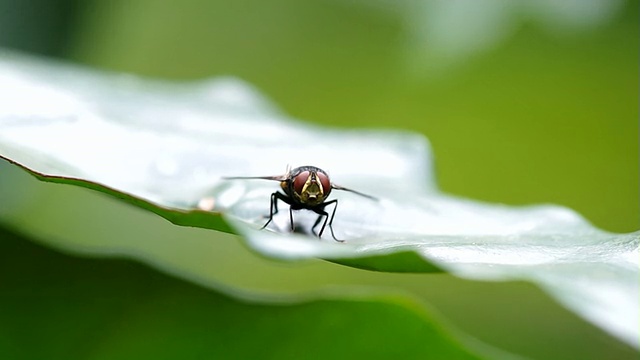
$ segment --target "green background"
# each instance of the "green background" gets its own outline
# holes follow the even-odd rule
[[[553,34],[523,19],[514,33],[492,51],[467,56],[459,65],[430,71],[429,57],[424,60],[425,74],[413,63],[420,54],[403,41],[406,32],[399,17],[378,12],[346,2],[281,0],[272,2],[246,1],[230,5],[206,1],[164,2],[144,1],[100,2],[83,10],[72,58],[99,67],[173,79],[191,79],[230,74],[251,82],[274,100],[289,115],[321,124],[350,127],[403,128],[424,133],[433,144],[438,182],[446,192],[484,200],[509,204],[558,203],[575,209],[599,227],[616,232],[628,232],[640,229],[638,159],[638,2],[628,2],[626,7],[601,27],[573,34]]]

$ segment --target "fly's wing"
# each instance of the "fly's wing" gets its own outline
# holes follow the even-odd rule
[[[357,191],[334,184],[331,185],[332,189],[340,190],[350,192],[364,197],[374,201],[378,201],[378,199],[377,198],[370,195],[365,194]]]

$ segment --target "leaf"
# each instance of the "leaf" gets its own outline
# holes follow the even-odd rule
[[[612,234],[596,229],[571,210],[555,206],[506,207],[442,195],[435,186],[427,141],[418,135],[403,132],[337,131],[292,122],[247,85],[232,79],[220,79],[191,84],[173,84],[140,80],[128,75],[102,74],[63,65],[48,65],[16,55],[4,54],[0,67],[0,155],[46,181],[65,182],[99,190],[156,213],[177,224],[203,227],[242,234],[253,249],[269,257],[292,260],[322,258],[360,268],[400,272],[445,270],[463,278],[486,280],[527,280],[539,286],[564,305],[638,349],[638,255],[640,233]],[[347,243],[288,233],[288,211],[278,214],[269,230],[260,230],[269,207],[269,195],[279,187],[274,182],[255,180],[223,180],[223,176],[261,176],[282,174],[287,164],[295,166],[309,164],[329,170],[334,182],[381,198],[377,203],[346,192],[331,193],[340,201],[333,226],[338,237]],[[309,228],[316,216],[301,211],[295,215],[299,229]],[[200,210],[197,204],[213,204],[211,213]]]

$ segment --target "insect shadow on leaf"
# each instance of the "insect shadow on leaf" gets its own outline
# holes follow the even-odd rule
[[[320,238],[328,224],[333,239],[339,242],[345,241],[336,238],[332,225],[338,204],[338,199],[326,200],[333,189],[351,192],[372,200],[377,201],[375,197],[347,188],[334,184],[330,180],[328,174],[320,168],[312,166],[302,166],[292,169],[288,169],[285,174],[276,176],[235,177],[223,177],[223,179],[257,179],[279,181],[283,192],[277,191],[271,194],[269,220],[260,228],[263,229],[271,223],[274,215],[278,213],[278,199],[289,205],[290,224],[292,232],[295,230],[292,211],[304,209],[312,211],[319,215],[310,231]],[[330,205],[334,205],[330,216],[326,209]],[[316,235],[315,230],[322,221],[320,230]]]

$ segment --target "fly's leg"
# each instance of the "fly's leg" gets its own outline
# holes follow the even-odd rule
[[[290,219],[291,230],[293,233],[295,229],[294,225],[293,216],[293,208],[291,205],[289,209]]]
[[[324,210],[320,210],[320,212],[318,211],[313,211],[315,212],[318,214],[319,214],[314,224],[311,229],[312,233],[320,237],[322,230],[320,234],[316,234],[314,230],[318,226],[320,222],[323,218],[323,216],[328,216],[328,215]],[[323,224],[323,228],[324,230],[324,226]]]
[[[337,209],[338,201],[336,198],[335,200],[327,202],[325,206],[331,204],[331,203],[335,203],[334,208],[332,212],[331,219],[330,219],[328,224],[331,231],[332,236],[334,240],[340,242],[344,242],[344,240],[340,240],[335,237],[334,231],[332,225],[335,215]],[[326,224],[326,220],[325,218],[325,222]]]
[[[272,221],[273,217],[273,215],[277,214],[278,211],[277,206],[277,200],[275,197],[277,193],[278,192],[275,192],[271,194],[270,199],[270,213],[268,219],[268,220],[261,228],[261,230],[265,228]]]
[[[270,201],[270,212],[268,221],[263,225],[261,229],[262,229],[266,228],[269,223],[273,220],[273,216],[277,214],[278,210],[277,201],[281,200],[289,205],[291,205],[290,200],[286,196],[279,192],[275,192],[271,194]],[[291,208],[290,211],[291,221],[292,229],[293,227],[293,220],[291,212]]]
[[[325,203],[323,203],[321,207],[316,208],[312,210],[319,215],[317,219],[312,228],[312,233],[319,224],[324,215],[324,221],[321,228],[319,234],[318,232],[318,237],[321,237],[328,222],[329,227],[332,236],[334,240],[340,242],[344,242],[344,240],[340,240],[335,237],[334,231],[332,225],[333,219],[334,219],[338,203],[337,199],[333,200]],[[334,208],[330,217],[328,213],[324,210],[326,206],[334,204]]]

